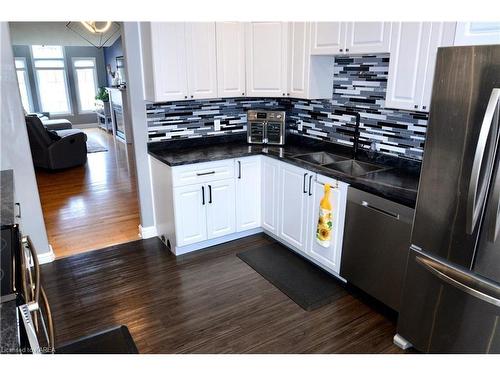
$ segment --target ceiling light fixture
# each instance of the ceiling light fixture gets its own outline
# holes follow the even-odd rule
[[[114,42],[119,35],[120,26],[117,22],[105,21],[80,21],[78,22],[69,22],[65,25],[67,27],[89,43],[97,48],[101,48],[109,43]]]
[[[98,27],[98,21],[81,21],[82,25],[88,30],[93,33],[105,33],[111,26],[112,22],[110,21],[103,22],[99,22],[99,24],[103,23],[104,24],[102,27]]]

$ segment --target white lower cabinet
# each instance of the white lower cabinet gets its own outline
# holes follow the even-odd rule
[[[310,198],[308,222],[308,234],[306,250],[306,254],[321,264],[337,273],[340,273],[340,266],[344,227],[348,185],[344,183],[337,181],[318,175],[312,187],[312,195]],[[330,202],[332,206],[332,230],[330,246],[325,247],[319,244],[316,240],[316,232],[319,216],[320,201],[324,195],[324,183],[329,183],[332,187],[330,193]]]
[[[211,239],[231,234],[235,232],[236,224],[235,197],[235,184],[234,179],[225,179],[227,180],[216,181],[206,184],[206,193],[205,197],[206,201],[206,214],[207,238]]]
[[[171,167],[151,157],[150,161],[152,174],[156,229],[158,235],[176,255],[203,248],[259,232],[264,230],[305,257],[335,274],[339,274],[346,202],[347,198],[347,184],[322,176],[303,168],[265,156],[258,155],[247,157]],[[323,195],[325,182],[333,186],[330,195],[333,212],[333,229],[330,246],[325,248],[316,242],[316,233],[320,202]]]
[[[261,211],[262,215],[261,220],[261,224],[262,228],[276,235],[278,231],[278,190],[279,176],[280,162],[276,160],[267,157],[263,157],[262,161],[261,188]]]
[[[174,201],[175,229],[176,234],[177,246],[184,246],[199,242],[207,239],[207,223],[205,193],[205,184],[196,184],[194,185],[183,186],[174,188]]]
[[[239,232],[260,227],[261,223],[261,155],[237,159],[235,163],[236,206],[236,231]]]
[[[307,212],[308,196],[309,192],[308,188],[314,178],[314,174],[310,173],[306,170],[283,162],[281,166],[279,188],[279,229],[277,235],[284,240],[300,250],[305,250],[307,227]]]

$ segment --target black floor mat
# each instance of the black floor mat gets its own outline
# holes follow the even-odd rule
[[[339,280],[329,274],[279,243],[274,243],[269,245],[249,250],[236,255],[245,262],[305,310],[310,311],[332,302],[347,294],[347,292]]]
[[[56,349],[56,354],[137,354],[138,351],[133,339],[131,336],[127,327],[122,325],[123,326],[116,327],[88,336],[79,339],[62,347]]]

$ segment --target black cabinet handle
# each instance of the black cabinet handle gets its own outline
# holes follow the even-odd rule
[[[195,96],[191,95],[191,99],[192,98]]]
[[[339,49],[340,52],[344,52],[343,51],[342,47],[341,49]]]
[[[213,203],[212,202],[212,190],[211,185],[208,185],[209,189],[209,204]]]
[[[238,179],[241,179],[241,161],[238,161],[238,169],[239,167],[238,172]]]
[[[19,207],[18,208],[18,215],[17,213],[16,218],[21,218],[21,207],[20,203],[15,203],[15,206]]]
[[[311,188],[313,175],[310,175],[309,178],[309,196],[311,196],[312,195]]]
[[[187,97],[189,96],[184,96],[185,99],[189,98]]]
[[[346,48],[346,52],[349,52],[349,50],[350,49]]]
[[[414,108],[417,109],[418,107],[418,105],[414,105]]]
[[[308,174],[309,173],[304,173],[303,180],[303,192],[304,194],[307,193],[306,186],[306,178]]]
[[[202,205],[205,205],[205,197],[204,190],[204,186],[200,187],[202,188]]]
[[[196,173],[197,176],[202,176],[206,175],[215,174],[215,171],[209,171],[211,172]]]

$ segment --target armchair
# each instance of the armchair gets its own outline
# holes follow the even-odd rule
[[[87,160],[87,152],[86,143],[87,137],[85,133],[80,130],[74,129],[55,131],[51,131],[45,128],[40,119],[36,116],[26,116],[26,122],[32,156],[35,167],[39,167],[54,170],[67,168],[85,164]]]

